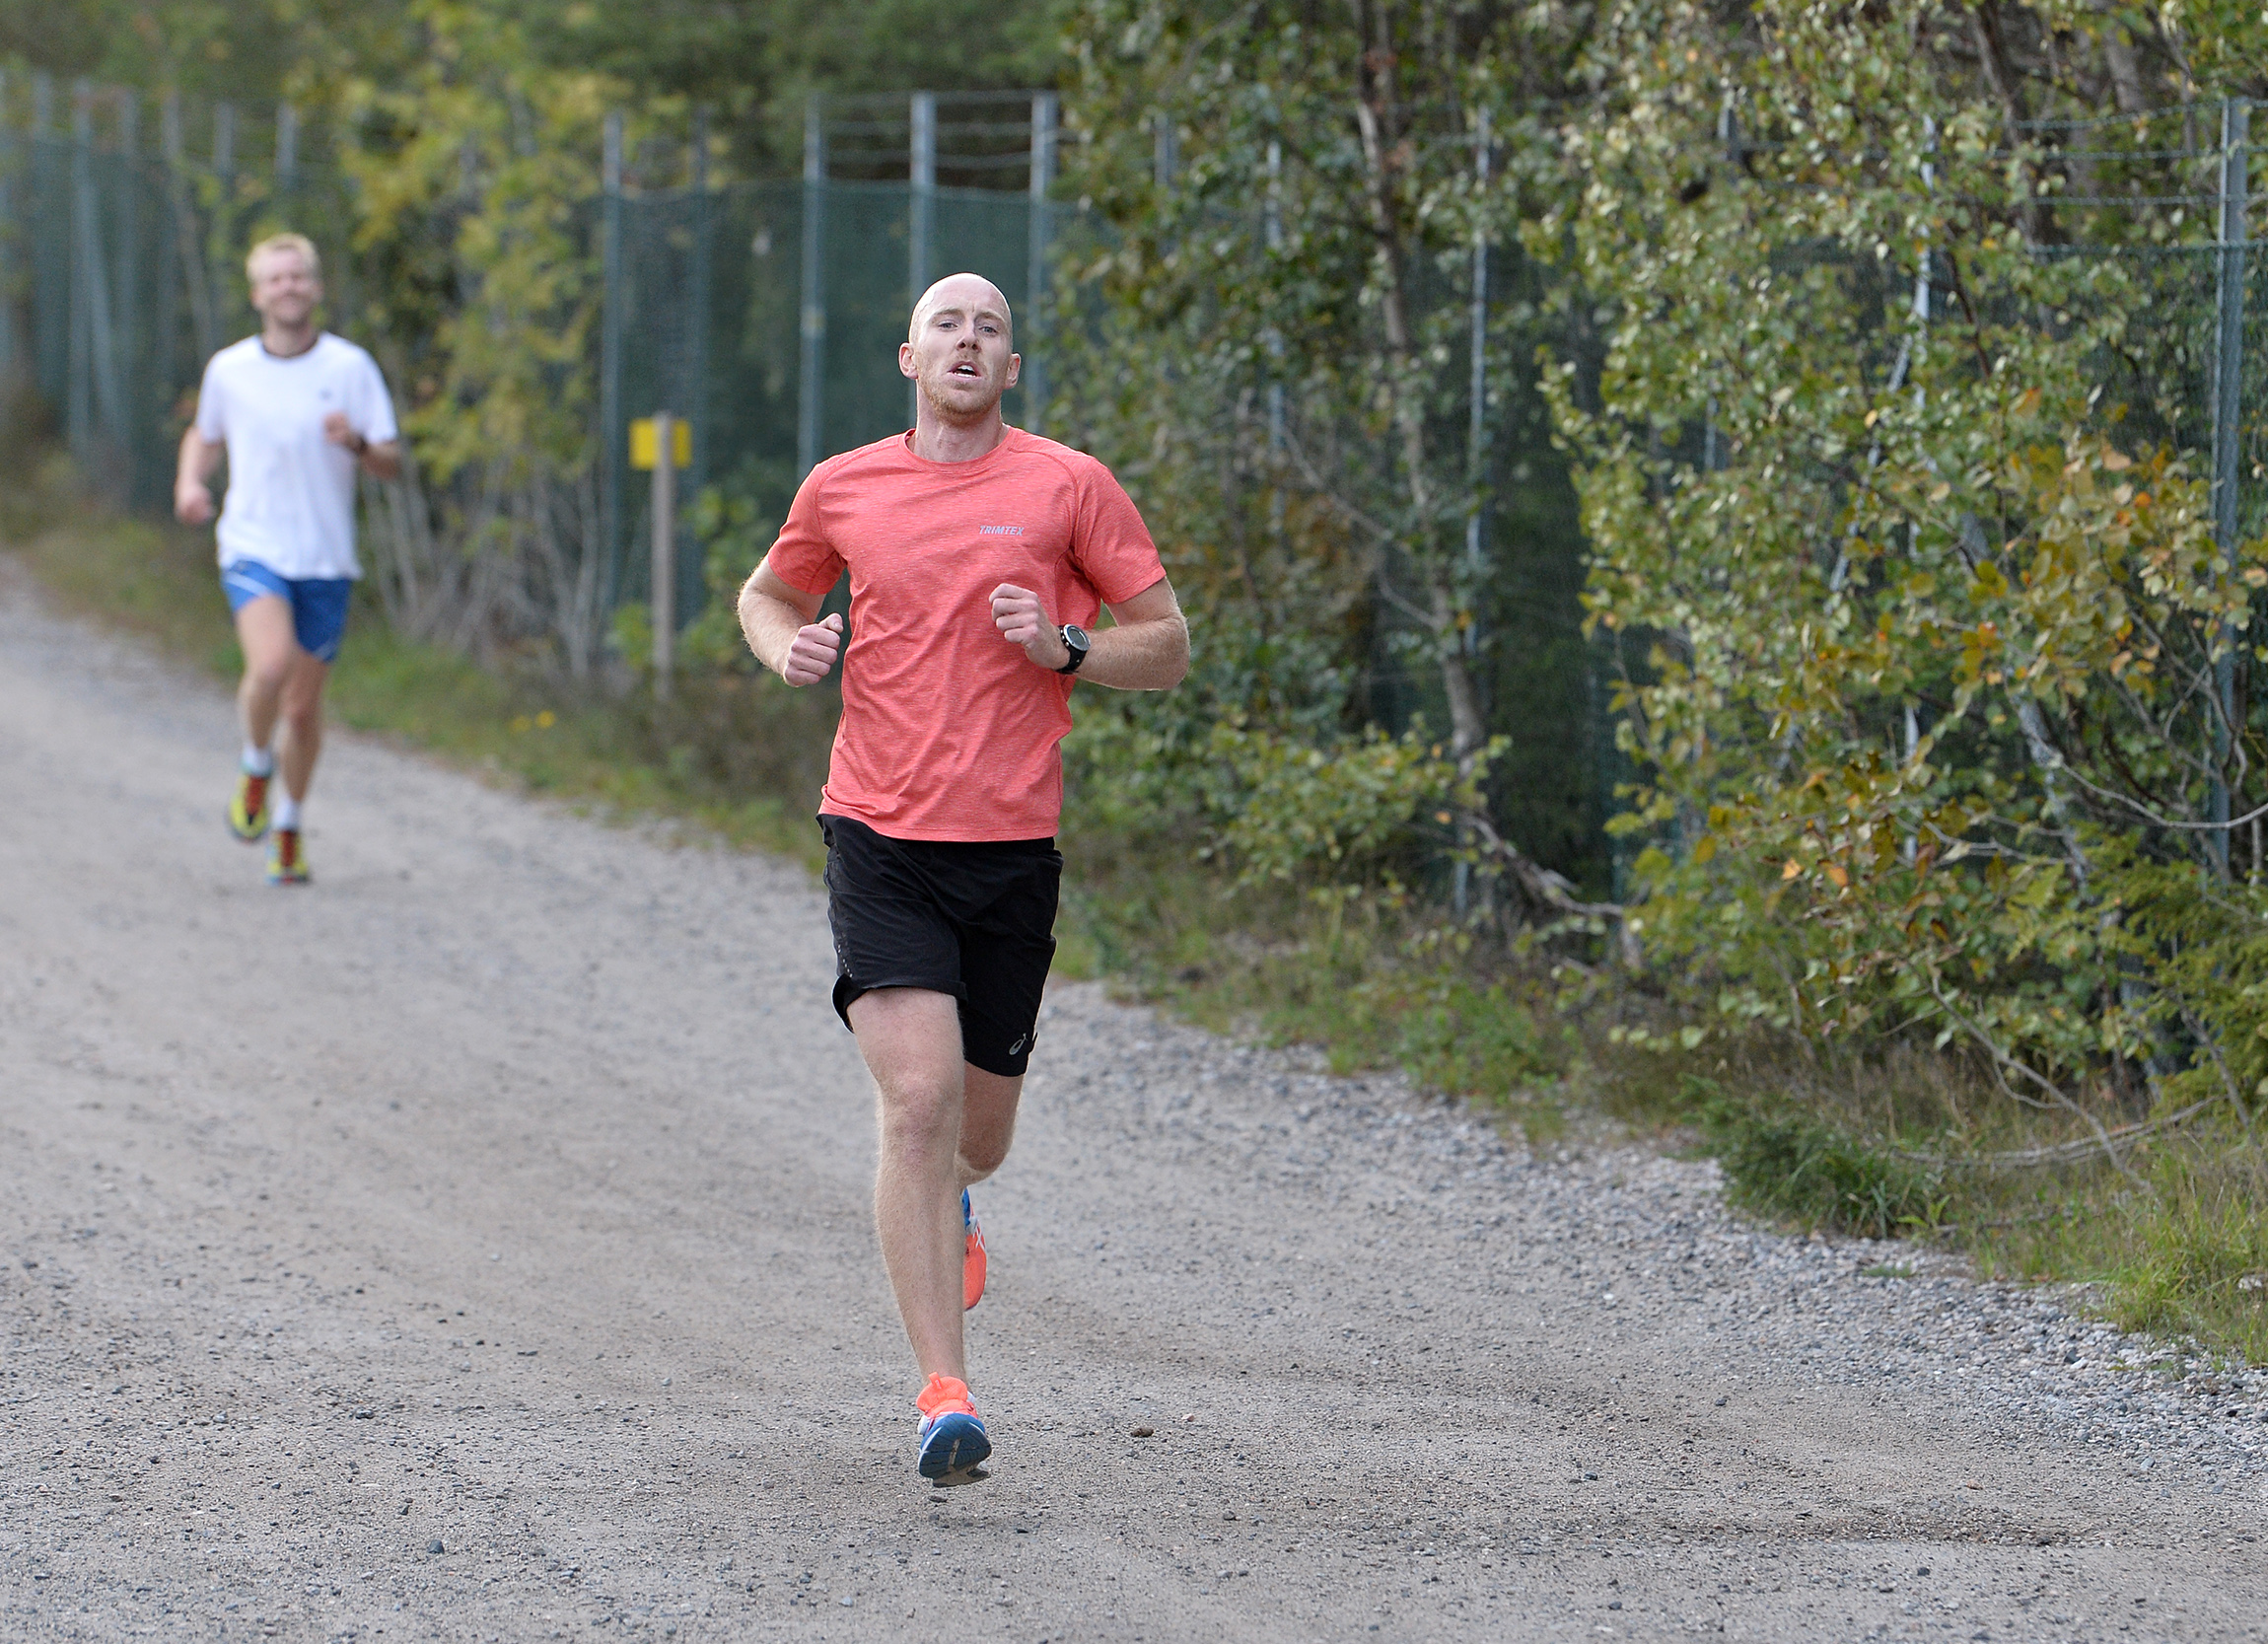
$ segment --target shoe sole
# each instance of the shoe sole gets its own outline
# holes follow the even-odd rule
[[[256,830],[248,832],[238,826],[233,817],[224,815],[224,822],[232,837],[248,844],[256,843],[265,838],[269,829],[267,821],[263,818]]]
[[[959,1475],[971,1474],[990,1456],[992,1447],[982,1425],[972,1417],[951,1414],[940,1417],[921,1449],[918,1469],[922,1477],[939,1482],[969,1482],[975,1479]]]

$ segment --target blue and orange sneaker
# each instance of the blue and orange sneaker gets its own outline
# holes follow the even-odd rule
[[[992,1454],[984,1425],[976,1412],[964,1381],[934,1374],[914,1403],[922,1415],[918,1468],[922,1477],[948,1483],[971,1482],[985,1475],[973,1470]]]
[[[961,1196],[964,1225],[964,1258],[963,1281],[964,1312],[973,1308],[984,1294],[987,1272],[986,1248],[981,1228],[973,1212],[969,1194],[965,1188]]]
[[[273,777],[240,769],[240,781],[226,813],[227,823],[235,837],[247,843],[256,842],[267,832],[269,822],[268,789]]]

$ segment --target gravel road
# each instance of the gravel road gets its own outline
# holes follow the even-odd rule
[[[2070,1295],[1980,1286],[1899,1250],[1763,1235],[1723,1213],[1711,1167],[1595,1142],[1534,1157],[1471,1114],[1171,1025],[1078,985],[1051,994],[1016,1155],[982,1196],[993,1287],[971,1322],[975,1386],[999,1446],[989,1482],[937,1493],[912,1474],[914,1387],[867,1221],[872,1122],[856,1049],[831,1017],[822,900],[800,869],[582,821],[362,739],[335,739],[310,813],[315,888],[276,893],[218,822],[235,742],[223,692],[49,614],[0,554],[0,1638],[1167,1640],[1648,1638],[2237,1639],[2268,1633],[2268,1381],[2091,1324]]]

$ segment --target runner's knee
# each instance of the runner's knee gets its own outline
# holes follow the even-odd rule
[[[978,1180],[988,1178],[1000,1169],[1009,1152],[1010,1136],[1005,1132],[994,1136],[970,1137],[964,1132],[958,1147],[958,1160],[964,1175]]]
[[[247,659],[246,678],[254,689],[264,694],[277,693],[285,690],[292,677],[291,659],[288,653],[271,656],[256,653]]]
[[[295,687],[287,690],[282,713],[295,737],[307,738],[319,734],[321,720],[319,695],[314,690]]]
[[[956,1084],[940,1077],[894,1081],[881,1092],[881,1126],[886,1147],[897,1149],[912,1147],[927,1151],[939,1145],[953,1146],[958,1134],[962,1094]]]

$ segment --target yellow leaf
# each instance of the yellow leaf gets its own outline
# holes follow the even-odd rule
[[[1784,866],[1782,876],[1783,882],[1795,879],[1801,875],[1802,871],[1801,863],[1794,859],[1789,859]]]
[[[2121,471],[2134,465],[2132,460],[2115,450],[2106,450],[2102,458],[2102,466],[2112,471]]]
[[[1837,864],[1827,863],[1824,869],[1825,875],[1839,888],[1847,888],[1849,881],[1848,873]]]

